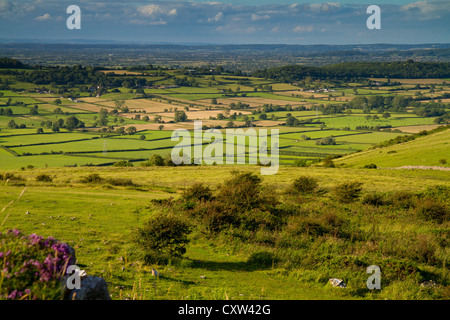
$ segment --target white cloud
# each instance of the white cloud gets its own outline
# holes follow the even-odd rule
[[[442,18],[446,14],[450,13],[450,1],[431,1],[425,0],[423,1],[419,1],[407,4],[408,5],[403,5],[400,9],[408,14],[414,15],[415,18],[419,20],[433,20]]]
[[[35,20],[38,21],[47,21],[51,19],[51,15],[47,13],[41,16],[36,17]]]
[[[150,17],[160,13],[162,13],[161,9],[159,5],[149,4],[149,5],[138,7],[138,9],[137,9],[143,16]]]
[[[141,6],[137,8],[138,12],[143,16],[148,17],[154,17],[162,15],[173,16],[177,16],[178,13],[176,8],[173,8],[165,7],[158,5],[154,4],[150,4],[145,6]]]
[[[170,16],[177,16],[178,12],[177,14],[177,9],[173,8],[175,9],[170,10],[167,14]]]
[[[271,33],[276,33],[280,31],[280,27],[278,26],[276,26],[272,28],[270,32]]]
[[[167,25],[167,22],[161,19],[160,19],[156,21],[149,21],[141,19],[133,19],[129,21],[131,24],[140,25],[147,25],[158,26]]]
[[[263,15],[263,16],[255,14],[252,14],[251,16],[251,20],[254,21],[265,20],[269,20],[271,17],[268,15]]]
[[[208,22],[218,22],[222,20],[224,16],[225,15],[221,12],[218,12],[214,17],[210,18],[208,18]]]
[[[298,33],[308,33],[313,31],[314,29],[315,28],[311,25],[307,26],[302,26],[300,25],[292,29],[293,32]]]

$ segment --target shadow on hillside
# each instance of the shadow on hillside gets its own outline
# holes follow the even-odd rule
[[[200,268],[211,271],[254,271],[268,269],[272,267],[264,264],[260,264],[253,262],[247,262],[243,261],[237,262],[222,262],[206,260],[191,260],[189,259],[192,263],[190,267],[193,268]]]

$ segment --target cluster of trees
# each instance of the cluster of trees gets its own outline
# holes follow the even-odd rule
[[[250,105],[245,103],[243,103],[240,101],[236,103],[233,103],[235,102],[230,103],[229,107],[232,109],[246,109],[250,108]]]
[[[69,117],[65,120],[61,118],[53,122],[49,120],[44,121],[40,122],[42,127],[51,128],[53,132],[58,132],[63,128],[67,129],[68,131],[72,131],[78,128],[84,128],[85,126],[84,122],[80,120],[77,117],[73,116]],[[42,132],[37,132],[40,133],[44,133]]]
[[[326,137],[316,140],[316,145],[336,145],[336,141],[334,137],[330,136],[328,137]]]
[[[174,116],[174,122],[185,122],[189,119],[188,118],[185,112],[183,111],[175,111]]]
[[[449,118],[450,116],[450,112],[446,111],[446,105],[442,103],[438,102],[431,102],[427,103],[415,103],[416,107],[414,110],[414,113],[422,117],[440,117]]]
[[[36,69],[32,71],[22,72],[16,76],[16,80],[23,82],[30,82],[39,85],[67,85],[69,86],[76,85],[99,84],[103,82],[108,83],[108,78],[105,74],[96,71],[92,68],[85,68],[79,65],[72,67],[48,67],[44,69],[42,68]]]
[[[174,80],[174,84],[178,86],[193,87],[198,87],[199,85],[198,81],[194,78],[183,77],[181,78],[175,78]]]
[[[15,59],[10,58],[6,57],[0,57],[0,70],[1,68],[16,69],[22,69],[27,68],[29,67],[25,65],[21,62]]]
[[[390,96],[385,97],[377,95],[373,95],[368,97],[362,96],[356,96],[345,106],[351,109],[360,109],[365,110],[366,113],[370,113],[370,110],[376,110],[380,112],[388,111],[395,112],[405,112],[407,106],[411,105],[413,101],[411,97],[407,97],[400,95],[394,97]]]
[[[14,121],[13,119],[8,122],[7,127],[11,129],[20,129],[18,128],[22,129],[26,128],[26,125],[24,124],[19,124],[21,125],[16,124],[15,119]]]
[[[11,108],[0,108],[0,116],[12,116],[13,114],[13,112]]]
[[[32,71],[17,71],[16,80],[23,82],[33,83],[37,85],[66,86],[70,88],[76,85],[83,86],[79,89],[83,92],[94,91],[96,92],[105,90],[105,88],[114,88],[123,87],[133,89],[137,89],[146,86],[150,86],[154,83],[144,78],[134,77],[119,77],[111,73],[110,74],[106,74],[94,68],[78,65],[71,67],[66,66],[48,67],[38,67]],[[88,86],[95,86],[95,90],[94,88]],[[62,93],[64,90],[57,92]]]
[[[289,83],[302,80],[309,76],[313,79],[330,79],[341,80],[345,79],[374,77],[383,78],[387,77],[392,78],[446,78],[450,77],[450,63],[446,62],[415,62],[411,60],[406,61],[386,62],[354,62],[342,63],[319,67],[311,67],[295,65],[259,70],[253,73],[253,76],[276,80]]]
[[[325,115],[329,115],[340,114],[344,112],[345,108],[344,106],[340,105],[329,105],[323,106],[325,105],[319,105],[319,110]]]

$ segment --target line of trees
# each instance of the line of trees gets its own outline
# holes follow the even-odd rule
[[[381,78],[400,78],[404,79],[411,78],[446,78],[450,77],[450,62],[415,62],[410,59],[406,61],[384,62],[354,62],[342,63],[319,67],[292,65],[255,71],[252,76],[266,78],[288,83],[302,80],[308,77],[315,79],[333,79],[337,80],[374,77]]]

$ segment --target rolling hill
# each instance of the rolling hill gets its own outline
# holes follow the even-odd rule
[[[383,168],[409,166],[436,166],[450,168],[450,129],[447,130],[420,137],[410,141],[381,148],[371,149],[343,157],[336,160],[335,163],[347,167],[363,167],[370,164],[375,164],[379,167]]]

